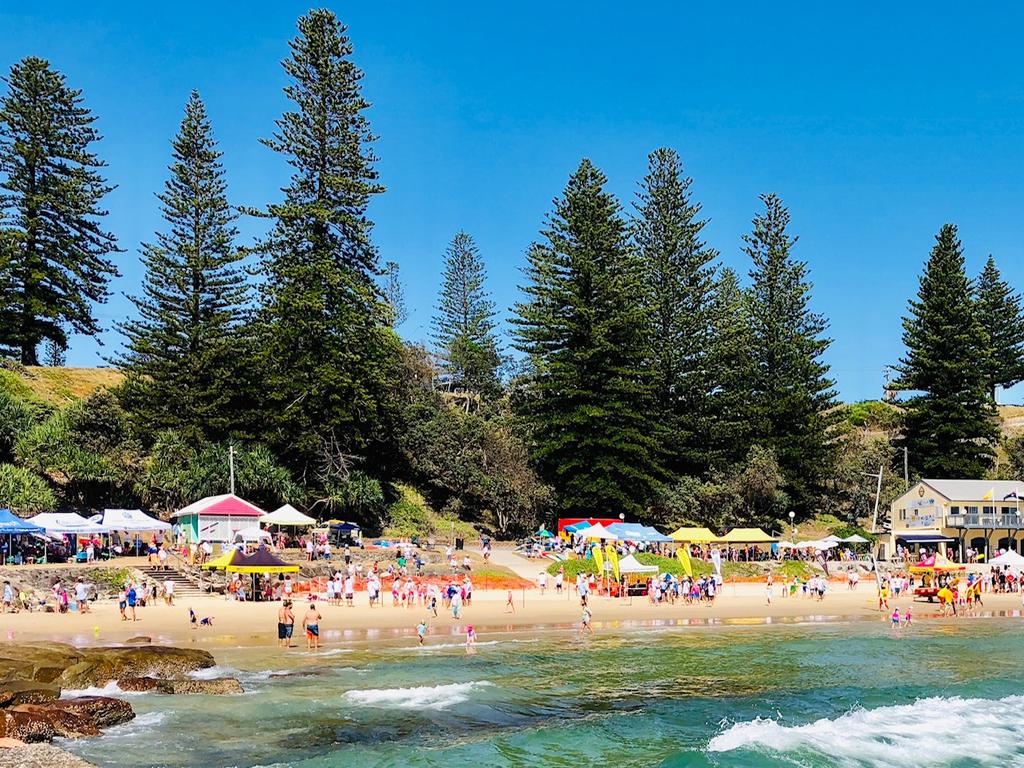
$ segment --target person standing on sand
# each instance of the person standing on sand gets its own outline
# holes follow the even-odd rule
[[[294,614],[292,608],[292,601],[285,599],[282,605],[278,612],[278,636],[279,646],[287,648],[291,646],[291,639],[293,635],[294,623]]]
[[[129,585],[126,592],[125,597],[127,605],[130,610],[132,621],[138,621],[136,612],[137,594],[136,589],[134,585]]]
[[[319,650],[319,622],[322,618],[317,609],[315,603],[311,602],[308,607],[302,623],[303,628],[306,633],[308,650]]]
[[[548,575],[546,571],[541,571],[538,576],[538,584],[542,597],[545,593],[547,585],[547,581]]]
[[[555,577],[555,586],[556,594],[561,594],[563,590],[564,576],[564,566],[560,566],[559,570]]]
[[[514,614],[515,610],[513,598],[513,590],[509,589],[507,592],[507,598],[505,606],[505,613],[510,612]]]
[[[425,636],[427,632],[427,626],[426,622],[421,620],[417,625],[416,629],[418,637],[418,642],[420,646],[424,645]]]
[[[766,580],[765,592],[766,596],[766,602],[767,606],[772,606],[772,591],[773,581],[772,574],[768,573]]]

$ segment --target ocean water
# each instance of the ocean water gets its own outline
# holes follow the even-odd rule
[[[294,766],[298,768],[502,766],[731,767],[1024,766],[1024,624],[1018,619],[994,619],[961,624],[922,623],[897,636],[882,622],[700,628],[637,627],[608,630],[583,639],[566,630],[484,636],[473,656],[451,638],[432,638],[432,647],[417,649],[414,639],[357,644],[326,656],[267,648],[214,651],[220,665],[205,676],[238,675],[247,693],[230,697],[131,696],[138,718],[100,738],[62,744],[98,764],[128,768]]]

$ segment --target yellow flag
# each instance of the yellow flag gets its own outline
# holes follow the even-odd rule
[[[994,499],[994,486],[981,498],[985,501],[990,501]]]
[[[608,558],[612,565],[613,574],[616,581],[620,578],[620,574],[617,550],[615,548],[613,544],[609,543],[606,547],[606,551]]]
[[[599,543],[592,544],[591,553],[597,569],[597,573],[598,577],[603,576],[604,572],[603,554]]]
[[[688,550],[688,545],[684,544],[677,548],[676,554],[682,566],[684,572],[687,576],[692,578],[692,566]]]

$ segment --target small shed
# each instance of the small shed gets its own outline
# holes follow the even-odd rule
[[[177,522],[188,541],[193,544],[204,541],[227,544],[232,542],[237,531],[255,526],[266,512],[253,504],[233,494],[224,494],[204,498],[189,505],[172,515]]]

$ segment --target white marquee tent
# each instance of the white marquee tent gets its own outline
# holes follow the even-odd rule
[[[647,565],[640,563],[632,554],[622,558],[619,562],[619,572],[623,574],[629,574],[648,573],[655,574],[659,572],[659,568],[654,565]]]
[[[40,513],[29,519],[29,522],[44,528],[49,535],[62,535],[66,534],[83,535],[109,533],[109,528],[92,522],[74,513]]]
[[[109,531],[134,532],[148,532],[168,530],[172,527],[168,522],[161,521],[147,515],[140,510],[114,509],[106,509],[99,515],[93,516],[90,521],[99,525]]]
[[[594,540],[596,539],[608,541],[618,541],[620,538],[599,523],[582,530],[576,534],[587,540]]]
[[[274,511],[266,514],[259,518],[259,523],[284,526],[311,526],[316,525],[317,521],[313,518],[301,512],[289,504],[285,505]]]
[[[234,533],[233,544],[246,543],[258,543],[264,541],[270,542],[272,539],[271,533],[267,531],[254,526],[238,530]]]
[[[988,565],[1006,566],[1010,566],[1018,568],[1024,566],[1024,557],[1013,550],[1009,550],[1004,553],[995,557],[988,561]]]

